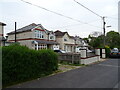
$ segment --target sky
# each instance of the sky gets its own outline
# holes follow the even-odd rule
[[[103,28],[102,20],[100,17],[92,13],[83,7],[78,4],[73,0],[23,0],[32,3],[33,5],[31,5],[22,1],[22,0],[0,0],[0,22],[2,22],[6,24],[4,31],[5,35],[10,32],[14,30],[14,23],[17,22],[17,29],[21,28],[32,23],[41,24],[42,24],[43,27],[49,30],[55,31],[58,30],[65,32],[66,31],[72,36],[79,36],[82,38],[86,37],[93,32],[100,32],[104,33],[103,32],[102,26]],[[108,28],[106,27],[106,32],[113,30],[117,32],[118,32],[118,4],[119,0],[77,0],[75,1],[79,2],[88,8],[96,13],[101,16],[105,16],[106,26],[110,26],[112,26]],[[61,16],[51,12],[47,11],[48,10],[53,11],[60,14],[65,15],[63,16]],[[64,17],[65,16],[70,17],[71,19]],[[40,6],[40,7],[33,6],[35,5]],[[47,10],[42,9],[42,8],[46,8]]]

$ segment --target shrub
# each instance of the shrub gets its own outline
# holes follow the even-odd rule
[[[108,58],[110,54],[111,51],[109,46],[105,46],[106,56]]]
[[[17,44],[13,44],[13,45],[3,47],[2,50],[2,76],[3,74],[2,81],[3,87],[6,86],[11,85],[16,83],[21,82],[28,80],[29,80],[40,77],[44,75],[47,75],[51,73],[55,70],[57,70],[58,66],[58,57],[56,53],[55,53],[51,50],[41,50],[35,51],[37,50],[32,50],[24,46],[21,46]]]

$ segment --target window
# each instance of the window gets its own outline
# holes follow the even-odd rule
[[[35,30],[35,38],[39,38],[43,39],[44,37],[44,32],[42,31]]]
[[[38,47],[38,49],[47,49],[47,45],[45,44],[40,44]]]
[[[67,41],[67,39],[64,39],[64,41]]]
[[[50,36],[50,40],[54,40],[54,36]]]

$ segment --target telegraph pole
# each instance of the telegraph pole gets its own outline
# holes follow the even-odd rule
[[[103,23],[103,31],[104,35],[103,40],[103,44],[105,47],[105,26],[106,22],[105,21],[105,17],[103,15],[103,17],[91,10],[82,4],[78,2],[75,0],[74,0],[75,2],[83,7],[92,13],[96,15],[102,19]]]
[[[15,21],[15,44],[16,42],[16,29],[17,23]]]
[[[103,39],[103,44],[105,47],[105,26],[106,22],[105,21],[105,17],[102,17],[103,21],[103,34],[104,32],[103,36],[104,34]]]

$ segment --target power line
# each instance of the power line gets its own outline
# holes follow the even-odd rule
[[[58,15],[72,20],[76,21],[80,23],[89,25],[94,27],[101,28],[101,27],[89,24],[85,22],[81,21],[77,19],[75,19],[71,17],[64,15],[60,13],[58,13],[54,11],[48,9],[37,5],[31,3],[23,0],[21,0],[21,1],[26,3],[37,7],[47,11]]]
[[[105,26],[106,24],[104,15],[103,17],[91,10],[85,6],[78,2],[74,0],[75,2],[83,7],[94,14],[101,18],[103,22],[103,28],[104,36],[103,41],[105,47]]]
[[[70,24],[72,25],[68,25],[57,27],[51,27],[54,28],[59,28],[60,29],[61,28],[72,27],[80,25],[84,25],[82,24]],[[92,21],[87,23],[92,23],[98,21],[96,20]],[[97,28],[98,28],[98,27],[97,26]]]
[[[88,10],[94,14],[102,18],[103,18],[103,17],[96,13],[91,10],[82,4],[74,0],[74,1],[80,5]]]

